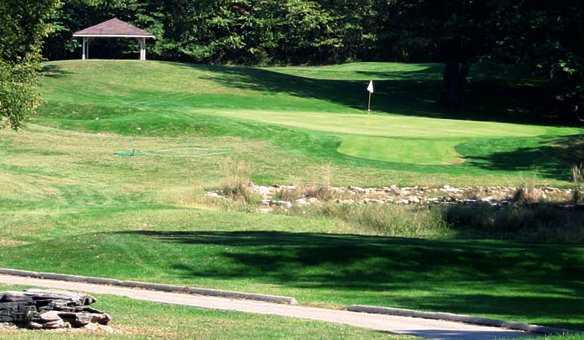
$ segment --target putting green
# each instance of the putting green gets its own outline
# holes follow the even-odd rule
[[[211,111],[196,109],[190,112],[221,116],[239,119],[252,120],[258,122],[317,131],[341,134],[350,134],[364,136],[442,139],[443,138],[486,138],[509,137],[531,137],[548,134],[556,128],[542,126],[502,123],[430,118],[394,115],[390,114],[382,115],[375,115],[321,112],[290,112],[259,110],[250,111],[246,110],[215,110]],[[565,135],[572,129],[563,129]]]
[[[416,117],[387,114],[361,114],[318,112],[287,112],[258,110],[254,111],[240,110],[216,110],[212,113],[196,109],[192,113],[220,116],[232,119],[245,120],[335,134],[339,136],[342,141],[337,150],[340,154],[363,159],[396,163],[424,165],[447,165],[462,164],[464,160],[455,149],[457,145],[478,139],[535,137],[550,134],[566,134],[572,132],[571,129],[529,125]]]
[[[348,136],[343,138],[343,142],[337,150],[341,153],[353,157],[399,163],[430,165],[444,165],[460,163],[463,161],[455,150],[455,146],[460,142],[453,140],[435,140],[413,139],[387,138],[356,136]]]

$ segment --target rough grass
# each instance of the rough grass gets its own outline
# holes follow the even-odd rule
[[[366,233],[367,231],[386,236],[410,237],[415,238],[426,238],[447,237],[451,232],[447,223],[442,217],[440,209],[432,209],[416,207],[408,207],[385,204],[370,204],[366,205],[358,204],[338,204],[334,202],[328,202],[305,207],[296,207],[285,213],[295,216],[310,216],[314,218],[323,217],[334,219],[338,219],[349,224],[361,226]]]

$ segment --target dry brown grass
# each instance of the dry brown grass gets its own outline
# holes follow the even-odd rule
[[[27,244],[27,242],[16,240],[10,239],[0,238],[0,247],[14,247],[23,245]]]
[[[240,201],[246,204],[258,204],[261,200],[261,196],[257,194],[253,191],[253,184],[251,180],[251,168],[247,162],[229,159],[223,163],[222,168],[225,174],[221,188],[221,192],[224,196],[236,201]]]
[[[321,201],[326,202],[341,198],[340,193],[337,192],[329,186],[311,185],[304,188],[304,193],[305,197],[310,198],[315,198]]]
[[[305,197],[304,188],[303,186],[295,186],[295,188],[293,189],[289,189],[285,188],[277,190],[273,195],[273,199],[278,200],[284,201],[293,202],[301,198]]]
[[[449,232],[446,224],[442,219],[439,210],[426,208],[401,206],[389,204],[338,204],[331,202],[318,205],[313,205],[305,207],[295,207],[288,212],[289,214],[305,216],[335,218],[353,225],[357,225],[363,227],[368,232],[379,235],[389,236],[412,237],[433,237],[444,236]]]
[[[512,197],[512,201],[515,203],[520,204],[539,203],[545,201],[544,193],[540,190],[536,188],[532,185],[523,185],[517,188]]]
[[[583,183],[584,181],[584,162],[583,162],[573,166],[571,170],[572,174],[572,179],[574,183]]]

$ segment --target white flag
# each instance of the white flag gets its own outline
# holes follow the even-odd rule
[[[374,85],[373,81],[370,81],[369,86],[368,84],[367,91],[370,93],[374,93]]]

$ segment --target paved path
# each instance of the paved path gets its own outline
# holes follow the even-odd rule
[[[224,298],[172,293],[110,286],[63,281],[40,279],[6,275],[0,275],[0,283],[16,285],[22,285],[46,288],[71,290],[97,294],[105,294],[128,297],[134,299],[162,303],[184,305],[207,309],[220,310],[289,317],[312,320],[330,322],[391,333],[413,335],[433,339],[488,339],[511,338],[522,336],[524,333],[497,328],[480,326],[444,321],[352,312],[340,310],[334,310],[296,305],[288,305],[276,304],[246,300],[236,300]]]

